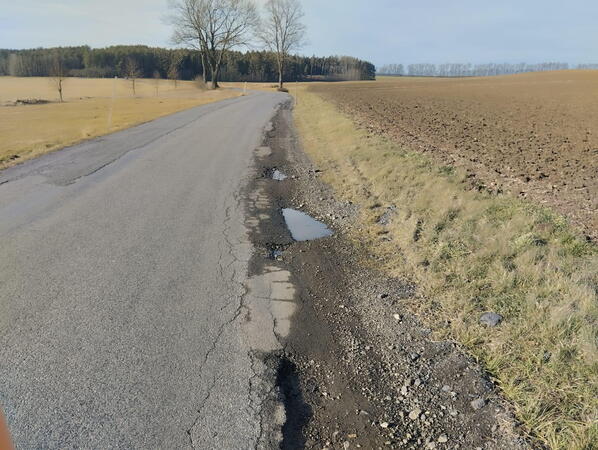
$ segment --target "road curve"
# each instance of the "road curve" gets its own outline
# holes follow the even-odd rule
[[[259,146],[263,130],[286,95],[274,93],[258,93],[188,110],[38,158],[0,173],[0,402],[18,448],[254,448],[263,431],[250,380],[259,378],[248,343],[241,331],[239,302],[246,290],[243,283],[252,249],[244,228],[244,213],[237,195],[248,174],[254,149]]]

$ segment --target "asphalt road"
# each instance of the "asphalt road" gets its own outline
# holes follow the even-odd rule
[[[0,172],[0,402],[18,448],[253,448],[263,432],[258,391],[251,393],[252,381],[261,377],[252,355],[251,344],[243,334],[240,303],[246,292],[245,279],[252,250],[244,226],[244,214],[238,194],[247,177],[254,150],[260,143],[263,130],[285,95],[258,93],[178,113],[131,129],[75,146]]]

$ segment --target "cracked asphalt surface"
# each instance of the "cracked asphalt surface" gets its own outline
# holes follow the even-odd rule
[[[266,126],[286,94],[256,93],[181,112],[122,132],[89,141],[0,172],[0,400],[17,448],[255,448],[276,440],[276,409],[265,411],[275,375],[255,353],[276,350],[271,323],[253,329],[248,339],[242,303],[247,295],[247,270],[253,247],[247,237],[239,192],[250,173],[251,160]]]

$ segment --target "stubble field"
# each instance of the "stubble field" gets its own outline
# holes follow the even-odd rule
[[[407,148],[428,153],[442,163],[462,167],[467,171],[472,183],[481,188],[496,191],[507,191],[551,207],[565,215],[588,236],[598,239],[598,71],[563,71],[483,78],[451,79],[398,77],[380,78],[377,82],[345,83],[312,86],[312,90],[332,101],[370,131],[390,136]]]

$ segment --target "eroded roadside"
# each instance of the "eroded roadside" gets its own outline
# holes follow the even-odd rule
[[[329,187],[319,180],[319,171],[300,150],[293,129],[290,105],[284,105],[275,117],[262,146],[256,150],[254,176],[245,194],[249,237],[256,251],[250,262],[246,322],[257,334],[267,323],[260,324],[259,317],[269,317],[275,342],[258,356],[275,370],[277,391],[284,405],[286,419],[282,431],[282,448],[526,448],[507,405],[501,399],[494,386],[471,359],[453,342],[432,342],[430,335],[401,305],[402,300],[410,296],[416,287],[402,281],[389,279],[374,269],[359,265],[357,255],[368,251],[356,247],[345,238],[343,231],[357,223],[357,209],[352,205],[336,201]],[[336,234],[319,240],[295,243],[285,225],[281,209],[288,207],[306,212],[330,225]],[[275,169],[287,175],[286,179],[272,179]]]

